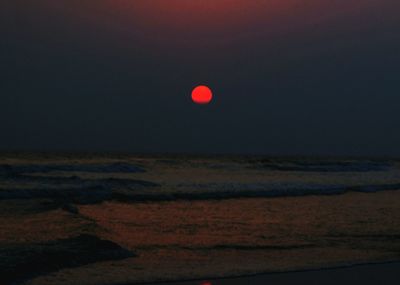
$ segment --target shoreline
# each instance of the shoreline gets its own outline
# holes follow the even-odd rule
[[[332,276],[332,282],[343,284],[355,284],[353,283],[344,283],[337,280],[337,277],[347,278],[347,277],[352,275],[361,278],[367,278],[368,276],[363,277],[360,273],[368,272],[374,274],[379,274],[384,271],[389,271],[394,273],[393,276],[398,278],[397,273],[400,272],[400,259],[396,260],[380,262],[357,263],[346,265],[341,265],[330,267],[324,267],[312,269],[296,270],[292,270],[280,272],[262,272],[254,274],[220,277],[211,277],[200,279],[177,280],[173,281],[130,283],[117,283],[112,285],[174,285],[217,284],[225,285],[230,284],[265,284],[272,281],[277,283],[275,284],[303,284],[303,282],[307,282],[309,281],[304,279],[315,278],[311,275],[321,275]],[[374,280],[362,279],[363,285],[376,284]],[[391,275],[389,276],[380,276],[382,279],[378,282],[386,282],[387,279],[394,280]],[[292,282],[292,279],[294,283],[280,283],[283,282]],[[323,284],[327,284],[325,279]],[[378,283],[382,285],[387,283]]]
[[[400,179],[400,166],[398,162],[287,160],[252,160],[208,159],[181,161],[174,159],[120,159],[96,157],[85,159],[45,157],[37,161],[13,159],[2,161],[2,190],[0,196],[20,198],[1,200],[0,222],[5,226],[1,234],[3,264],[15,271],[37,274],[25,284],[38,285],[158,284],[197,285],[206,277],[215,283],[260,284],[283,284],[288,280],[323,274],[320,280],[331,279],[329,271],[341,277],[343,271],[359,272],[359,264],[365,264],[400,261]],[[103,257],[93,253],[92,243],[88,239],[107,242],[110,255]],[[130,258],[115,258],[114,251],[132,253]],[[371,265],[370,271],[379,272],[383,266]],[[334,193],[341,189],[348,190],[343,193]],[[28,260],[20,257],[25,252]],[[54,260],[55,253],[62,258]]]
[[[96,205],[81,205],[77,208],[79,215],[75,216],[60,210],[34,215],[41,226],[46,219],[47,223],[67,224],[59,238],[75,231],[77,225],[83,229],[91,229],[92,234],[103,240],[107,240],[137,254],[136,257],[118,261],[107,261],[74,268],[66,268],[51,274],[32,279],[28,285],[72,285],[80,282],[90,285],[106,284],[121,285],[147,284],[152,285],[202,285],[201,280],[215,280],[212,285],[253,284],[300,284],[291,282],[300,278],[311,280],[316,276],[322,275],[318,280],[343,278],[342,284],[369,284],[373,283],[347,281],[347,275],[363,275],[359,271],[366,266],[380,278],[386,278],[386,274],[379,273],[387,267],[396,267],[396,272],[400,272],[400,264],[398,223],[400,191],[386,191],[371,194],[361,193],[349,193],[338,196],[318,196],[266,199],[241,199],[222,201],[201,201],[140,204],[124,204],[116,202],[108,202]],[[13,236],[26,236],[26,229],[10,228]],[[32,242],[36,242],[35,232],[30,232],[28,236],[32,236]],[[39,231],[41,227],[32,224],[30,228]],[[46,239],[55,240],[56,236],[52,235]],[[257,246],[261,250],[247,250]],[[25,218],[23,214],[15,223]],[[94,224],[87,224],[88,219]]]

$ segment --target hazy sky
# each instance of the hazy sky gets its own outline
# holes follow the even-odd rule
[[[142,152],[210,152],[280,154],[369,155],[400,155],[400,0],[231,0],[45,0],[25,1],[13,0],[0,2],[0,150],[100,150]],[[207,106],[195,106],[190,99],[190,92],[197,84],[207,84],[214,90],[215,101]]]

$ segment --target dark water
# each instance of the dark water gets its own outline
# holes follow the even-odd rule
[[[74,156],[42,157],[38,155],[28,160],[23,158],[0,158],[0,199],[51,198],[69,200],[80,203],[96,203],[111,199],[127,201],[151,201],[194,200],[263,197],[268,197],[341,194],[349,191],[362,192],[374,192],[386,190],[395,190],[400,188],[400,165],[397,161],[389,160],[348,159],[270,158],[217,157],[211,158],[170,157],[142,158],[127,156],[114,157],[105,155],[94,156],[84,159]]]

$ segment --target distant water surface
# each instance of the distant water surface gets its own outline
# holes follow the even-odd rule
[[[338,194],[352,191],[359,192],[373,192],[385,190],[394,190],[400,188],[400,163],[394,160],[342,159],[276,158],[236,157],[213,157],[209,158],[175,157],[140,158],[129,156],[114,157],[105,155],[93,156],[87,155],[85,159],[74,156],[60,156],[46,159],[37,156],[30,159],[18,158],[3,158],[0,162],[0,199],[15,198],[59,196],[79,202],[80,196],[91,196],[98,201],[104,196],[105,200],[111,199],[132,201],[195,200],[258,197],[269,197]],[[63,194],[56,189],[64,190]]]

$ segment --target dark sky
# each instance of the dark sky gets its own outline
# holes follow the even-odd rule
[[[25,1],[13,0],[0,2],[0,150],[63,150],[157,152],[255,153],[279,155],[400,155],[400,0],[208,0],[198,1],[176,0],[46,0]],[[190,92],[197,84],[206,84],[213,88],[215,99],[209,106],[197,106],[190,101]]]

